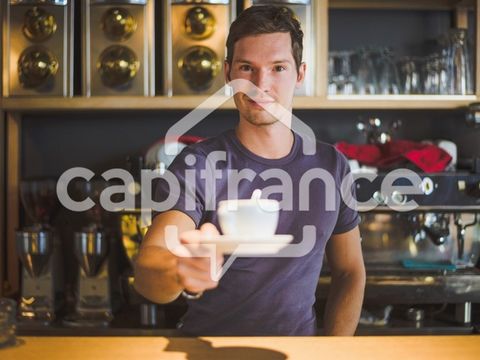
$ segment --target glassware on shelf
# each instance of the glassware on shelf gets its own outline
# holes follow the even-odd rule
[[[358,58],[358,64],[355,76],[355,88],[357,93],[363,95],[371,95],[377,93],[377,81],[374,67],[371,55],[371,51],[364,48],[359,50],[357,54]]]
[[[379,78],[378,83],[379,93],[385,95],[396,95],[400,94],[400,82],[396,65],[395,64],[393,54],[391,48],[385,48],[380,52],[379,65]]]
[[[445,95],[464,95],[473,94],[474,90],[472,51],[469,47],[468,34],[467,30],[455,28],[437,38],[437,46],[435,51],[421,57],[415,56],[405,56],[399,59],[394,57],[392,48],[366,46],[354,51],[337,51],[329,53],[329,73],[328,94],[337,94],[348,95],[353,94],[366,95],[383,94],[381,95],[414,94]]]
[[[332,52],[329,53],[328,62],[328,86],[327,91],[329,95],[334,95],[338,93],[337,73],[336,72],[336,62],[338,58],[336,54]]]
[[[403,94],[418,94],[422,93],[422,88],[420,72],[420,59],[410,56],[405,56],[399,60],[400,78],[401,89]]]
[[[438,94],[445,95],[450,94],[449,87],[448,62],[448,50],[444,48],[441,52],[438,59],[439,61],[437,70],[438,72]]]
[[[352,51],[340,51],[338,52],[331,52],[329,55],[329,75],[328,94],[332,95],[337,94],[348,95],[352,95],[354,92],[354,86],[355,80],[352,74],[351,69],[351,59]]]
[[[425,59],[424,68],[424,90],[425,94],[439,94],[440,74],[440,55],[435,53],[430,55]]]
[[[449,45],[447,59],[447,68],[450,94],[460,95],[473,94],[473,85],[471,73],[471,67],[470,56],[467,43],[467,33],[466,29],[452,29],[449,34]]]
[[[340,53],[341,62],[341,70],[344,77],[344,81],[343,85],[342,94],[347,95],[352,95],[354,92],[354,87],[355,79],[352,73],[351,68],[351,58],[352,52],[348,51],[344,51]]]

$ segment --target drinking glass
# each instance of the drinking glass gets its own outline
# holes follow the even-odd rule
[[[350,95],[354,93],[354,77],[351,71],[351,58],[352,52],[348,51],[343,51],[339,53],[341,72],[343,76],[343,85],[341,91],[342,95]]]
[[[450,93],[449,87],[448,64],[448,51],[445,47],[439,55],[438,61],[437,73],[438,71],[438,94],[446,95]]]
[[[450,86],[450,94],[457,94],[464,95],[473,93],[473,85],[471,73],[471,57],[469,53],[467,41],[467,31],[464,29],[452,29],[449,34],[449,45],[447,59],[448,79]]]
[[[388,95],[390,94],[395,95],[400,93],[400,83],[397,68],[394,62],[393,54],[391,49],[386,48],[381,51],[380,55],[379,64],[379,79],[378,83],[379,89],[380,94]]]
[[[424,76],[425,81],[424,82],[424,88],[426,94],[439,94],[440,74],[440,54],[435,53],[428,56],[425,61]]]
[[[338,57],[337,53],[333,52],[329,52],[328,63],[328,87],[327,91],[329,95],[334,95],[338,93],[339,91],[339,81],[337,72],[339,67],[338,64]]]
[[[367,49],[360,49],[357,54],[358,60],[358,65],[356,75],[356,79],[355,84],[357,93],[363,95],[369,95],[377,93],[377,81],[374,67],[371,55],[371,51]]]
[[[352,52],[348,51],[337,51],[329,53],[329,75],[328,94],[337,94],[350,95],[354,93],[354,77],[351,71],[351,56]]]
[[[401,82],[401,87],[403,94],[420,94],[422,91],[420,72],[420,63],[419,59],[411,56],[407,56],[400,59],[399,64]]]

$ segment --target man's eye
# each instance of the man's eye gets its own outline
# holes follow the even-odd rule
[[[275,66],[274,70],[277,72],[285,71],[286,69],[285,67],[281,65],[276,65],[278,66]]]
[[[251,66],[247,65],[241,65],[240,68],[241,71],[250,71],[252,70]]]

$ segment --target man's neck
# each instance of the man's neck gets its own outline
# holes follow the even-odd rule
[[[291,152],[294,141],[294,137],[290,128],[279,122],[277,122],[271,125],[257,126],[241,119],[236,129],[236,135],[239,141],[249,150],[258,156],[269,159],[279,159],[285,157]]]

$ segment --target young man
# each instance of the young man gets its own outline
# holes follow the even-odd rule
[[[359,216],[343,202],[340,195],[340,183],[349,171],[346,159],[330,145],[317,141],[315,155],[305,155],[302,151],[302,138],[265,109],[277,102],[291,112],[294,92],[304,81],[306,66],[301,61],[303,32],[290,10],[274,6],[256,6],[243,11],[231,26],[227,42],[227,57],[224,68],[226,81],[247,80],[256,86],[257,92],[247,94],[238,91],[233,97],[240,116],[237,128],[216,137],[186,148],[168,168],[180,182],[179,200],[171,209],[157,215],[146,236],[136,262],[135,287],[144,296],[158,303],[172,302],[181,294],[188,298],[189,309],[177,327],[186,335],[316,335],[317,327],[314,308],[315,294],[324,253],[327,257],[332,279],[324,320],[325,333],[329,335],[353,335],[359,319],[365,282],[365,272],[361,250],[358,226]],[[200,235],[205,233],[218,234],[217,214],[207,205],[228,198],[228,174],[232,170],[252,169],[256,175],[271,169],[279,169],[291,179],[291,208],[281,210],[277,234],[294,234],[294,242],[301,242],[303,235],[302,230],[305,225],[314,225],[316,229],[315,245],[309,253],[301,257],[268,257],[237,258],[218,282],[211,278],[209,257],[176,256],[167,247],[165,237],[165,226],[176,225],[183,244],[198,244]],[[308,212],[299,208],[301,176],[309,170],[317,168],[327,171],[336,180],[333,189],[321,181],[311,181]],[[254,190],[277,185],[279,180],[259,175],[239,183],[237,198],[249,198]],[[201,175],[203,170],[209,166],[208,155],[216,152],[225,154],[224,158],[214,165],[221,175],[214,178],[214,198],[207,194],[211,187]],[[156,192],[156,201],[164,200],[172,189],[160,184]],[[335,193],[335,210],[328,210],[324,204],[329,191]],[[192,179],[186,176],[186,170],[194,170],[196,186],[192,187]],[[283,202],[282,194],[271,193],[269,197]],[[217,260],[220,265],[225,259],[220,253]]]

